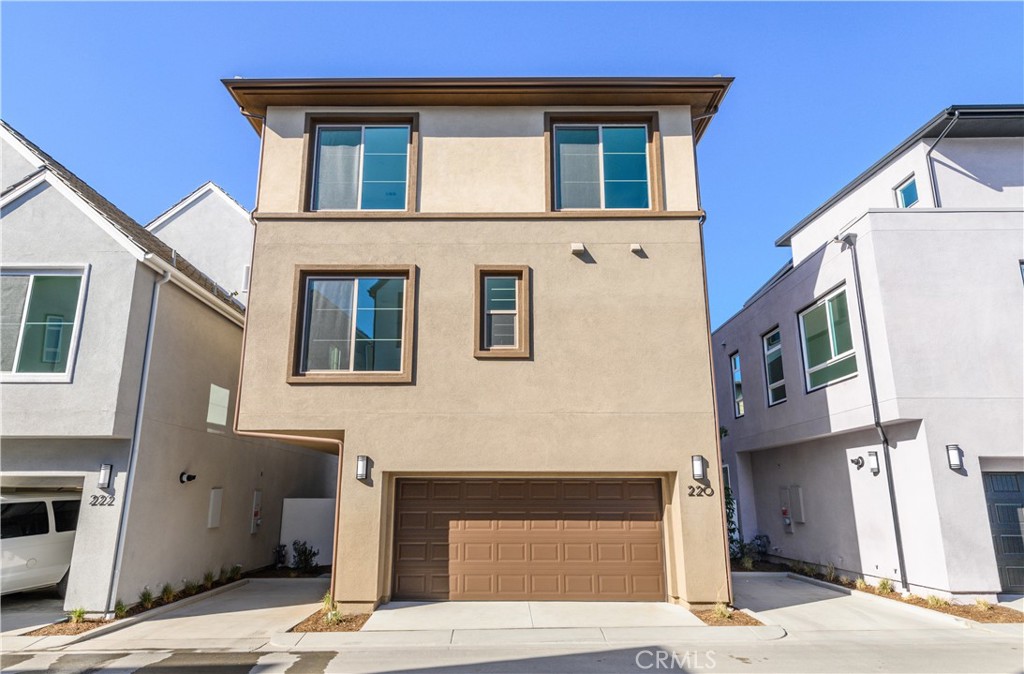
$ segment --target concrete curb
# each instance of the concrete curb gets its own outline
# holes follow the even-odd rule
[[[36,640],[19,650],[24,650],[30,645],[33,650],[42,650],[57,649],[90,640],[131,626],[223,593],[243,586],[249,583],[251,579],[242,579],[232,583],[183,599],[145,611],[133,616],[113,621],[106,625],[90,630],[79,635],[67,636],[27,637]]]
[[[848,588],[817,579],[808,577],[790,572],[787,576],[792,579],[801,581],[831,590],[838,593],[863,597],[874,602],[882,602],[890,606],[894,605],[921,617],[926,617],[948,623],[963,629],[971,628],[974,621],[970,621],[948,614],[896,600],[889,599],[870,593]]]

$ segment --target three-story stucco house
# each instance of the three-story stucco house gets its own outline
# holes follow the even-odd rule
[[[732,80],[721,77],[641,79],[226,80],[225,85],[261,138],[255,241],[237,429],[338,449],[340,460],[333,595],[343,610],[367,610],[389,600],[653,600],[701,606],[730,600],[716,416],[714,406],[695,149]]]
[[[266,440],[238,436],[232,429],[242,342],[243,306],[170,247],[9,126],[0,124],[0,156],[2,160],[0,302],[0,488],[8,499],[2,504],[4,593],[38,582],[61,583],[67,609],[82,607],[91,613],[110,613],[119,599],[131,606],[146,585],[155,593],[166,582],[180,589],[183,579],[195,580],[238,564],[247,569],[273,564],[284,497],[332,495],[336,459],[328,454]],[[32,541],[48,546],[52,534],[68,545],[62,567],[44,549],[57,575],[37,574],[44,560]],[[49,512],[43,501],[25,495],[60,495],[61,513]],[[209,249],[232,244],[211,238]]]
[[[1024,592],[1024,399],[1024,105],[1007,106],[955,106],[943,111],[779,238],[776,245],[791,247],[793,259],[712,335],[720,417],[727,434],[721,443],[736,497],[742,536],[768,535],[774,557],[836,568],[875,581],[886,577],[921,595],[990,595]]]

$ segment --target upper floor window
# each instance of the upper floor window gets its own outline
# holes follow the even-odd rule
[[[477,299],[476,334],[477,346],[475,354],[477,358],[521,358],[530,356],[530,287],[529,268],[524,266],[477,266],[476,293]]]
[[[799,316],[806,370],[806,381],[808,392],[833,382],[853,376],[857,371],[846,292],[844,288],[831,293],[803,312]]]
[[[316,127],[310,206],[311,210],[403,210],[407,209],[411,124],[349,125],[321,124]]]
[[[405,266],[383,266],[372,269],[300,270],[301,306],[297,360],[288,379],[292,383],[311,381],[343,383],[411,381],[412,297],[414,293],[413,268]]]
[[[768,400],[769,406],[786,401],[787,399],[782,358],[782,351],[781,332],[777,327],[763,337],[764,358]]]
[[[651,133],[649,124],[555,124],[553,128],[554,182],[555,191],[554,207],[559,210],[582,209],[649,209],[652,203],[649,170],[648,146],[651,142]]]
[[[915,178],[912,176],[895,188],[896,199],[898,208],[908,208],[914,205],[918,202],[918,192]]]
[[[83,270],[28,270],[6,269],[0,275],[0,371],[9,379],[37,379],[65,381],[70,373],[74,358],[75,346],[84,296]]]
[[[744,402],[740,358],[739,353],[735,352],[730,357],[730,364],[732,376],[732,386],[734,406],[734,417],[739,418],[744,416]]]

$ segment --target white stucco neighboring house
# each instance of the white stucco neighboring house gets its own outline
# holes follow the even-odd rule
[[[1024,593],[1024,229],[1024,105],[974,105],[945,109],[776,241],[792,249],[792,260],[712,335],[723,449],[743,540],[766,534],[772,557],[825,566],[875,582],[887,577],[919,594],[982,596]]]
[[[12,539],[71,528],[76,530],[66,585],[65,609],[82,607],[91,613],[110,613],[118,600],[133,605],[144,586],[155,592],[166,582],[180,589],[183,579],[197,580],[238,564],[247,570],[273,564],[284,498],[334,496],[337,457],[260,438],[244,437],[233,431],[245,307],[213,280],[4,122],[1,126],[0,246],[0,407],[0,489],[4,494],[53,493],[78,496],[77,520],[66,511],[60,519],[24,505],[4,509],[4,566],[34,563],[10,554]],[[213,236],[204,245],[211,251],[229,249],[235,242]]]
[[[248,212],[220,187],[212,182],[207,182],[149,223],[145,227],[178,253],[184,256],[244,305],[248,297],[249,271],[254,233],[254,228]]]

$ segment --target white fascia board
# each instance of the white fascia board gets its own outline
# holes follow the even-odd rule
[[[39,171],[32,179],[25,182],[4,196],[0,201],[0,208],[5,208],[10,204],[16,201],[29,192],[47,180],[46,171]]]
[[[240,327],[244,325],[244,317],[231,310],[222,302],[211,295],[209,291],[201,286],[164,260],[148,252],[142,260],[144,264],[161,273],[170,272],[170,281],[180,287],[186,292]]]
[[[89,219],[123,247],[128,252],[139,261],[143,260],[145,251],[133,242],[100,213],[85,199],[51,171],[48,167],[35,179],[5,197],[0,206],[5,207],[19,196],[23,196],[29,191],[43,182],[54,189],[72,203]]]
[[[29,163],[37,169],[44,167],[44,161],[27,147],[15,136],[6,129],[0,126],[0,137],[9,144]]]

